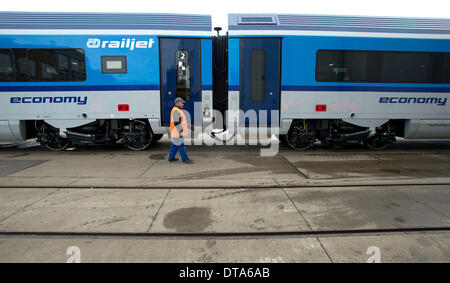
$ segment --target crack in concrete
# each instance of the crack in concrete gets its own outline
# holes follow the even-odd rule
[[[419,201],[416,199],[412,197],[407,194],[397,190],[398,189],[392,188],[392,190],[415,202],[420,204],[433,211],[438,214],[447,218],[450,218],[450,216],[447,215],[439,210],[436,209],[430,206],[423,202]]]
[[[296,205],[292,199],[288,194],[285,189],[282,189],[282,190],[287,198],[289,199],[291,203],[296,209],[299,214],[308,226],[311,231],[313,231],[312,227],[310,224],[301,212],[297,205]],[[325,248],[319,238],[320,237],[315,237],[318,242],[327,256],[331,263],[333,263],[333,261],[327,250]]]
[[[140,178],[146,173],[157,163],[158,163],[158,160],[156,161],[149,166],[144,172],[140,174],[138,178]]]
[[[310,179],[309,176],[308,176],[300,170],[293,164],[283,155],[281,155],[282,158],[288,162],[288,164],[292,166],[299,174],[300,175],[304,177],[306,179]]]
[[[44,199],[52,195],[61,189],[56,189],[56,190],[48,194],[41,198],[36,201],[24,206],[24,207],[21,208],[6,216],[0,219],[0,223],[1,222],[7,219],[20,212],[25,210],[30,207]]]
[[[151,230],[152,226],[156,219],[159,213],[167,198],[171,190],[172,189],[169,189],[165,196],[165,197],[161,204],[156,213],[152,219],[152,223],[151,221],[149,228],[148,227],[147,232],[149,232]]]

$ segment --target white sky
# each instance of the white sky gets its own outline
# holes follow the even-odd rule
[[[227,30],[227,13],[278,13],[301,14],[325,14],[348,15],[389,16],[412,17],[427,17],[450,18],[450,0],[444,0],[318,0],[261,0],[257,1],[235,0],[226,0],[220,1],[208,0],[124,0],[120,1],[114,0],[72,0],[68,1],[60,0],[23,0],[19,1],[2,1],[0,10],[5,11],[85,12],[131,12],[154,13],[179,13],[212,14],[213,26],[221,26],[223,30]]]

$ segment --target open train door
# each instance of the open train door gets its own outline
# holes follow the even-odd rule
[[[182,97],[185,101],[184,110],[190,114],[191,118],[191,124],[194,125],[194,106],[195,102],[201,102],[201,40],[188,38],[160,38],[160,68],[162,112],[162,121],[164,126],[169,126],[170,122],[170,112],[174,105],[174,101],[176,97]]]
[[[245,126],[271,126],[271,120],[278,121],[278,117],[271,117],[271,110],[279,110],[280,98],[280,56],[281,38],[240,38],[240,109],[245,112],[249,110],[255,110],[257,115],[257,122],[245,120]],[[267,119],[261,115],[261,110],[267,110]]]

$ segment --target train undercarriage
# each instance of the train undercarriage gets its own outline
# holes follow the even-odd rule
[[[373,129],[362,127],[337,119],[335,120],[295,120],[292,124],[287,134],[280,137],[282,141],[295,150],[305,150],[312,147],[317,141],[330,146],[343,146],[358,143],[363,143],[369,148],[375,150],[380,150],[384,149],[394,142],[397,134],[396,132],[400,127],[400,121],[390,121],[380,126]]]
[[[114,145],[121,144],[132,150],[144,150],[162,138],[163,134],[154,134],[147,120],[111,120],[105,119],[96,121],[74,128],[60,130],[43,121],[34,121],[35,137],[44,146],[52,150],[63,150],[70,146]],[[318,142],[334,147],[338,147],[353,144],[364,143],[369,149],[380,150],[384,149],[394,142],[396,135],[402,136],[403,125],[401,120],[392,120],[376,128],[361,127],[338,119],[332,120],[315,119],[306,120],[294,120],[287,134],[280,136],[281,140],[295,150],[305,150],[311,148]]]
[[[36,121],[35,126],[37,141],[46,147],[52,150],[63,150],[70,146],[91,145],[111,145],[122,144],[126,147],[132,150],[142,150],[147,148],[162,138],[163,134],[154,134],[147,120],[97,120],[91,123],[74,128],[68,129],[63,131],[54,127],[49,124],[42,121]]]

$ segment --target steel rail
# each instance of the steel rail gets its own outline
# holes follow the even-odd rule
[[[356,229],[329,230],[287,231],[246,232],[151,232],[147,233],[143,232],[80,232],[48,231],[0,231],[0,237],[45,237],[68,238],[140,238],[144,239],[151,238],[256,238],[279,237],[296,237],[353,236],[377,235],[390,234],[400,234],[440,232],[450,232],[450,226],[443,226],[441,227],[417,227],[395,228]]]
[[[170,186],[164,187],[166,186],[95,186],[97,185],[90,186],[86,185],[78,186],[59,186],[51,185],[47,186],[43,185],[36,186],[22,185],[0,185],[0,189],[143,189],[141,190],[160,189],[185,190],[188,189],[266,189],[275,188],[273,189],[282,188],[327,188],[364,187],[376,187],[391,186],[395,187],[408,186],[435,186],[450,185],[450,182],[427,182],[423,183],[411,182],[405,183],[371,183],[367,184],[363,183],[343,184],[313,184],[291,185],[274,184],[268,185],[260,185],[256,186],[250,185],[226,186]]]

